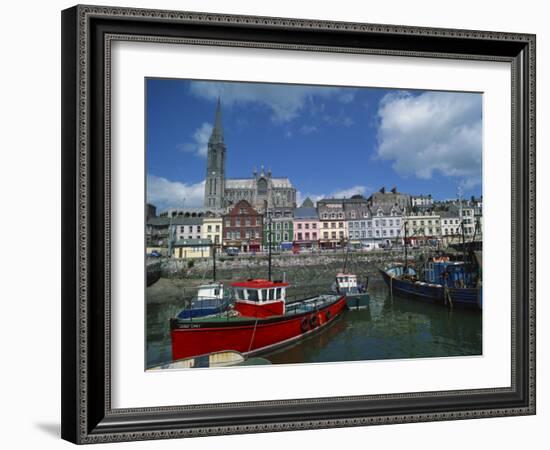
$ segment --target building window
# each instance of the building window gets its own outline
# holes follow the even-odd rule
[[[318,233],[314,232],[312,234],[312,239],[315,240],[317,239],[317,234]]]
[[[328,228],[328,223],[326,222],[323,223],[323,228]]]
[[[209,225],[207,227],[207,232],[211,233],[210,232],[212,231],[212,227],[213,226]]]
[[[305,229],[309,229],[309,223],[305,223]]]
[[[316,223],[312,223],[311,225],[312,229],[317,229],[317,224]]]
[[[343,228],[344,226],[343,222],[339,222],[338,225],[339,228]]]
[[[220,225],[217,225],[215,226],[215,230],[218,234],[220,230]]]
[[[336,228],[336,223],[335,222],[331,222],[331,228],[334,228],[332,229]]]
[[[332,239],[336,239],[336,232],[332,232],[331,235]]]
[[[298,240],[302,240],[302,233],[297,233]]]
[[[323,235],[325,239],[328,239],[329,233],[328,232],[324,232]]]
[[[298,223],[297,227],[298,229],[302,229],[302,224],[300,223]]]

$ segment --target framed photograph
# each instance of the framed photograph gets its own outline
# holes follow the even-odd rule
[[[62,437],[78,444],[535,414],[535,35],[523,34],[90,6],[78,6],[62,11]]]

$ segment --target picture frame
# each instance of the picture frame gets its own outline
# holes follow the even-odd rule
[[[77,444],[324,428],[463,419],[535,414],[535,41],[535,35],[498,32],[442,29],[403,26],[122,8],[79,5],[62,11],[62,438]],[[112,397],[111,318],[111,184],[110,103],[112,94],[110,80],[111,44],[118,40],[163,43],[191,42],[195,45],[241,46],[251,48],[363,54],[456,60],[501,61],[511,65],[511,131],[512,167],[511,178],[512,270],[510,287],[512,300],[511,323],[511,385],[506,387],[408,393],[285,399],[262,401],[116,409],[112,407]]]

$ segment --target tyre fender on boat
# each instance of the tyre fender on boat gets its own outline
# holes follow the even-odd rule
[[[325,315],[326,321],[329,321],[331,317],[331,311],[329,310],[327,310]]]
[[[319,322],[317,314],[312,314],[309,321],[311,328],[316,328],[319,324]]]
[[[300,324],[302,332],[304,332],[308,331],[309,327],[309,321],[307,317],[303,317]]]

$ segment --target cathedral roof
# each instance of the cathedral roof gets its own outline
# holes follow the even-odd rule
[[[256,185],[256,179],[252,178],[229,178],[225,180],[225,189],[255,189]],[[289,179],[285,177],[280,178],[271,178],[272,186],[275,188],[291,188],[293,187]]]
[[[255,187],[255,180],[251,178],[244,178],[240,179],[226,179],[225,182],[225,189],[254,189]]]

